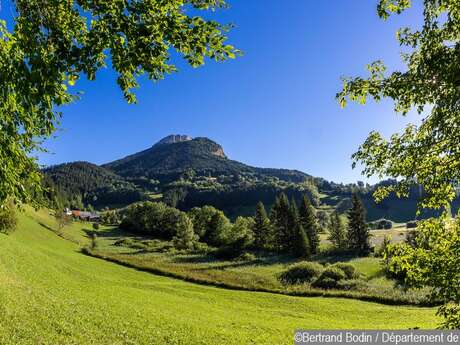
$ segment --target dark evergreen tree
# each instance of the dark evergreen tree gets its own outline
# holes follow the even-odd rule
[[[295,228],[295,241],[293,247],[293,253],[296,257],[301,258],[306,258],[310,257],[311,253],[310,248],[310,244],[308,240],[308,238],[303,227],[300,223],[297,223],[296,227]]]
[[[269,218],[267,216],[264,204],[261,202],[259,202],[256,207],[256,210],[254,218],[254,224],[253,228],[254,238],[254,247],[260,249],[271,247],[273,244],[270,222]]]
[[[297,204],[294,198],[292,198],[290,203],[289,206],[289,220],[287,236],[287,242],[291,244],[290,248],[292,248],[292,244],[297,240],[296,229],[299,223],[299,213],[298,209]]]
[[[275,240],[275,249],[279,251],[285,251],[289,249],[290,242],[289,239],[291,238],[290,233],[290,205],[287,196],[282,192],[276,199],[275,203],[272,209],[271,216]]]
[[[310,201],[308,196],[304,195],[301,204],[299,212],[299,218],[300,222],[306,233],[310,246],[310,250],[312,254],[317,254],[320,241],[319,237],[317,221],[315,215],[315,210]]]
[[[334,211],[330,218],[329,225],[329,234],[328,238],[331,242],[335,248],[340,249],[346,248],[347,240],[347,236],[346,225],[344,221],[340,216],[338,212]]]
[[[348,247],[355,252],[360,255],[368,255],[371,249],[369,240],[370,236],[369,229],[366,223],[366,214],[365,209],[362,202],[355,192],[352,196],[352,208],[348,212],[348,218],[349,222],[348,227]]]

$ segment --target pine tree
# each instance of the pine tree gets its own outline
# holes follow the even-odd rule
[[[294,198],[292,198],[290,203],[289,206],[289,214],[287,238],[288,243],[293,244],[297,239],[297,234],[296,236],[297,229],[296,229],[299,223],[299,213],[298,209],[297,204]]]
[[[310,201],[308,196],[304,195],[300,208],[299,212],[299,216],[300,222],[306,233],[310,246],[310,250],[312,254],[317,254],[320,241],[319,237],[317,221],[315,215],[315,210]]]
[[[259,202],[256,207],[256,210],[254,218],[254,225],[253,229],[254,235],[254,244],[255,248],[262,249],[269,247],[273,244],[272,242],[272,238],[270,222],[269,218],[267,216],[264,204],[261,202]]]
[[[300,223],[297,223],[295,230],[295,233],[296,239],[293,246],[294,251],[294,255],[299,258],[306,258],[310,257],[311,253],[310,248],[311,247],[307,236],[303,227]]]
[[[330,218],[329,233],[328,241],[329,239],[336,249],[342,249],[346,247],[347,237],[346,225],[343,220],[340,216],[338,212],[334,211]]]
[[[355,192],[352,197],[352,208],[348,212],[349,225],[348,226],[348,244],[349,248],[355,252],[360,255],[368,255],[371,249],[369,241],[370,235],[368,227],[365,220],[365,209],[360,199]]]
[[[273,226],[275,241],[275,246],[276,250],[281,251],[285,251],[289,248],[290,242],[290,228],[289,230],[290,222],[290,205],[287,196],[282,192],[276,199],[275,203],[272,209],[271,215],[271,219]]]

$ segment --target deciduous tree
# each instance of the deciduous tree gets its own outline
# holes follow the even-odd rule
[[[367,66],[371,76],[367,78],[345,78],[343,89],[337,96],[343,107],[349,100],[365,103],[368,97],[378,101],[387,97],[394,101],[395,111],[404,115],[414,109],[424,117],[419,125],[408,125],[402,133],[394,134],[388,140],[377,132],[372,132],[354,156],[355,163],[362,163],[364,167],[364,174],[368,176],[391,177],[398,179],[398,184],[380,187],[375,194],[376,200],[381,200],[391,192],[395,192],[399,195],[407,195],[411,185],[415,182],[423,186],[426,194],[419,206],[434,208],[447,207],[455,195],[460,179],[460,14],[458,0],[423,0],[423,25],[417,29],[405,27],[398,31],[398,38],[401,45],[406,48],[403,57],[406,67],[401,71],[387,72],[385,65],[380,60]],[[423,271],[423,279],[411,279],[409,275],[408,282],[419,286],[432,284],[436,289],[442,289],[444,305],[439,309],[439,313],[445,317],[445,327],[459,328],[460,322],[460,298],[458,293],[460,269],[458,264],[451,266],[452,259],[449,250],[457,247],[457,235],[450,233],[443,222],[436,224],[419,222],[418,227],[422,229],[431,228],[435,231],[430,235],[435,246],[442,243],[444,247],[423,252],[423,260],[419,264],[416,260],[406,267],[409,274],[416,275]],[[380,0],[378,6],[378,15],[385,20],[393,13],[399,14],[411,8],[412,0]],[[402,262],[409,252],[407,245],[402,245],[402,252],[394,256],[395,262]],[[450,267],[449,279],[439,279],[445,271],[443,266]],[[437,266],[425,265],[430,262],[439,262]],[[442,237],[446,233],[450,234],[446,238]]]
[[[136,99],[132,91],[139,86],[137,78],[143,75],[154,81],[161,80],[168,74],[177,71],[173,57],[182,56],[193,68],[204,64],[206,58],[222,61],[234,57],[241,53],[227,42],[226,32],[231,27],[199,16],[199,11],[212,10],[225,7],[225,0],[178,0],[162,1],[136,0],[58,0],[54,1],[32,0],[12,0],[16,16],[13,29],[9,30],[5,22],[0,20],[0,91],[0,126],[0,204],[10,195],[15,201],[32,202],[31,186],[40,187],[40,175],[35,160],[31,154],[41,149],[41,142],[54,132],[61,116],[58,108],[77,99],[78,94],[70,90],[81,76],[95,81],[97,71],[107,65],[111,66],[117,75],[117,82],[127,101],[132,104]]]

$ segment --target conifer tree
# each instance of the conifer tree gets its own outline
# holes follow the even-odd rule
[[[343,219],[342,219],[337,211],[334,211],[330,218],[329,231],[329,235],[328,240],[333,244],[336,249],[342,249],[346,247],[347,235],[346,226]]]
[[[369,229],[366,223],[365,218],[366,217],[364,205],[356,193],[354,193],[352,197],[352,208],[348,212],[349,225],[348,226],[348,244],[349,248],[355,252],[360,255],[367,255],[371,251],[369,240],[370,236]]]
[[[270,221],[267,216],[264,204],[261,202],[259,202],[256,207],[256,210],[254,218],[254,225],[253,229],[254,235],[254,246],[259,249],[263,249],[269,247],[273,244],[272,241]]]
[[[289,222],[287,236],[287,241],[291,244],[293,244],[297,239],[297,234],[296,236],[297,229],[296,229],[299,223],[299,213],[298,209],[297,204],[294,198],[292,198],[290,203],[289,206]]]
[[[272,209],[271,216],[271,221],[272,221],[275,240],[275,246],[276,250],[281,251],[285,251],[289,248],[290,242],[289,243],[290,235],[289,237],[290,231],[289,227],[290,223],[290,205],[287,196],[282,192],[276,199],[275,203]]]
[[[312,254],[317,254],[320,241],[319,237],[317,221],[315,215],[315,210],[310,201],[308,196],[304,195],[301,204],[299,212],[299,216],[300,222],[306,233],[310,246],[310,250]]]
[[[311,253],[310,248],[310,244],[308,240],[308,238],[303,227],[301,223],[298,222],[295,228],[295,241],[293,247],[294,251],[294,255],[299,258],[306,258],[310,257]]]

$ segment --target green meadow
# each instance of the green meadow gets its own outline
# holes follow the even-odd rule
[[[81,247],[77,242],[84,232],[77,236],[79,224],[71,225],[75,235],[74,242],[58,236],[48,228],[53,222],[44,210],[38,213],[27,210],[20,218],[18,230],[10,235],[0,235],[0,344],[208,344],[291,344],[294,330],[300,328],[332,329],[337,328],[394,329],[419,328],[434,328],[437,323],[434,309],[405,306],[397,307],[349,299],[310,297],[296,297],[260,292],[237,291],[189,283],[181,280],[163,277],[129,268],[84,255],[80,251]]]

